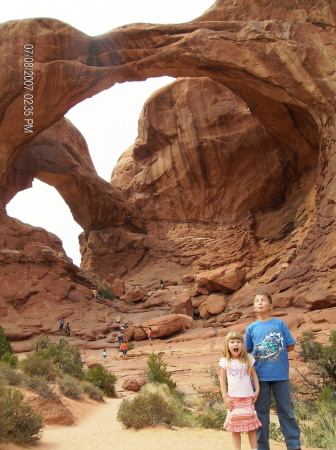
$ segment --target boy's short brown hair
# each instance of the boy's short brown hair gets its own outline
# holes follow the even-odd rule
[[[273,301],[272,298],[271,294],[267,293],[269,292],[260,291],[262,292],[257,292],[254,296],[253,300],[255,300],[256,296],[263,296],[267,297],[268,301],[269,299],[269,301],[271,305]]]

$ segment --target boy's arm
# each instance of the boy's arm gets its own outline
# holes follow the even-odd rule
[[[283,321],[279,322],[282,324],[282,330],[284,335],[287,352],[290,352],[294,350],[294,346],[296,342],[291,334],[289,329],[285,322]]]
[[[248,353],[251,353],[253,349],[253,344],[249,329],[248,327],[246,330],[245,338],[245,342],[246,348]]]
[[[220,371],[220,387],[223,399],[224,404],[228,407],[227,408],[231,410],[233,405],[232,406],[232,402],[228,396],[226,386],[227,375],[225,369],[221,368]]]

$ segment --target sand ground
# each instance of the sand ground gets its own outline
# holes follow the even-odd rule
[[[167,429],[161,426],[137,431],[123,429],[121,425],[116,419],[118,408],[123,398],[133,395],[121,388],[125,378],[132,376],[137,378],[141,377],[147,366],[146,362],[149,353],[153,351],[162,354],[174,379],[177,383],[177,387],[186,393],[194,392],[195,387],[203,393],[213,389],[213,383],[207,371],[210,367],[217,367],[221,354],[223,337],[215,335],[210,340],[195,340],[187,342],[169,343],[156,339],[151,347],[147,341],[137,342],[135,349],[128,354],[126,360],[122,359],[116,343],[107,345],[107,359],[103,359],[101,349],[102,345],[82,351],[84,361],[93,360],[101,363],[118,377],[116,388],[119,399],[106,399],[102,405],[95,402],[76,402],[62,396],[62,402],[69,408],[76,418],[76,423],[70,426],[48,425],[43,429],[42,437],[36,446],[19,447],[14,445],[0,446],[0,450],[18,450],[22,448],[40,450],[61,450],[66,449],[77,450],[125,450],[125,448],[149,448],[153,450],[227,450],[232,450],[231,436],[230,432],[201,429]],[[286,450],[285,444],[272,441],[270,450]],[[242,450],[250,450],[247,434],[242,434]],[[71,343],[77,343],[74,338]]]
[[[123,429],[116,417],[119,405],[122,400],[118,399],[107,399],[104,404],[86,407],[78,414],[83,416],[76,425],[68,426],[47,426],[43,431],[42,438],[36,446],[23,447],[27,449],[46,450],[66,449],[79,450],[125,450],[125,448],[149,448],[153,450],[167,450],[172,448],[176,450],[232,450],[231,434],[227,432],[201,429],[167,429],[163,427],[158,427],[136,431]],[[242,434],[242,450],[250,450],[247,434]],[[286,448],[283,443],[271,442],[271,450],[282,450]],[[0,450],[16,450],[24,448],[14,445],[0,446]],[[79,403],[78,408],[82,407]]]

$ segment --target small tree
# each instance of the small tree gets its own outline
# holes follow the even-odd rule
[[[71,376],[81,379],[84,377],[83,365],[80,352],[78,346],[74,345],[70,345],[66,339],[62,337],[58,342],[51,342],[49,336],[41,335],[34,344],[36,351],[35,353],[43,357],[43,358],[52,360],[53,364],[63,372]]]
[[[335,397],[336,387],[336,331],[332,331],[329,340],[332,345],[325,345],[315,342],[315,338],[312,332],[306,332],[302,334],[300,355],[308,364],[311,372],[311,376],[305,376],[301,374],[304,384],[307,386],[310,393],[320,393],[327,389]]]
[[[158,355],[152,352],[148,357],[147,363],[148,369],[148,377],[150,382],[163,383],[168,386],[170,390],[175,390],[176,385],[171,378],[171,374],[167,370],[167,364],[162,361],[162,355]]]
[[[0,325],[0,359],[2,358],[5,353],[11,353],[12,355],[13,351],[11,345],[6,336],[4,332],[4,330]]]

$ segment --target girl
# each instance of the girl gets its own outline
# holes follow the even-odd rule
[[[247,353],[243,335],[235,331],[231,331],[226,337],[224,343],[223,358],[219,361],[220,371],[220,384],[223,400],[229,410],[224,425],[224,429],[232,432],[233,445],[235,450],[241,450],[241,432],[247,432],[250,444],[252,450],[257,450],[257,436],[256,429],[261,426],[255,411],[254,404],[256,401],[260,390],[258,378],[255,370],[253,366],[255,361],[253,357]],[[254,392],[251,381],[251,376],[255,388]],[[228,385],[228,391],[226,387],[226,382]]]

